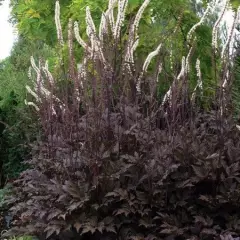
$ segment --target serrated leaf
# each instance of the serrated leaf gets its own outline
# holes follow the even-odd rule
[[[84,234],[90,232],[93,234],[95,233],[96,229],[97,228],[90,226],[92,225],[87,224],[89,225],[85,225],[83,228],[81,233]]]
[[[116,234],[117,234],[116,230],[115,230],[114,226],[108,225],[110,226],[106,226],[105,228],[106,232],[112,232]]]
[[[131,213],[130,212],[128,209],[124,208],[120,209],[118,209],[115,213],[116,217],[118,215],[125,214],[123,215],[127,216]]]
[[[139,226],[142,226],[148,229],[149,228],[153,226],[153,224],[148,222],[148,221],[144,219],[140,219],[139,222]]]
[[[111,225],[109,224],[113,223],[114,219],[113,217],[109,217],[109,216],[105,218],[104,217],[103,221],[105,225]]]
[[[54,226],[50,225],[52,226],[49,226],[43,231],[46,232],[46,238],[48,238],[53,234],[56,232],[57,234],[61,231],[60,230],[58,227]]]
[[[48,215],[47,220],[50,220],[54,218],[60,214],[62,212],[60,210],[56,210],[54,211]]]
[[[207,174],[207,173],[203,166],[196,166],[192,165],[192,167],[196,175],[200,178],[205,178]]]

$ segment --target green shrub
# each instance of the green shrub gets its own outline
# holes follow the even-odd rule
[[[6,203],[7,200],[6,200],[9,195],[10,195],[11,191],[10,185],[6,185],[3,189],[0,189],[0,232],[4,229],[9,228],[10,224],[10,221],[6,221],[6,217],[8,209],[8,207]]]
[[[10,188],[9,185],[5,186],[5,188],[1,189],[0,190],[0,211],[4,209],[5,207],[5,201],[8,194],[9,196],[10,190]]]
[[[37,134],[37,125],[36,121],[27,107],[20,101],[19,96],[12,92],[11,92],[8,97],[2,100],[0,110],[1,130],[0,134],[1,144],[0,154],[1,158],[1,168],[2,178],[1,187],[7,181],[17,177],[26,167],[23,163],[23,160],[27,158],[30,152],[30,148],[29,144],[35,139]]]
[[[29,236],[24,236],[20,237],[13,237],[6,239],[2,239],[5,240],[38,240],[36,238]]]

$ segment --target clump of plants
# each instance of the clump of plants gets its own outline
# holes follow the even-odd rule
[[[30,236],[24,236],[22,237],[13,237],[6,239],[6,238],[2,240],[37,240],[37,239]]]
[[[8,207],[6,201],[7,197],[9,196],[11,191],[10,190],[10,185],[6,185],[3,189],[0,189],[0,232],[1,232],[7,228],[9,228],[10,224],[10,219],[8,215]]]
[[[32,159],[26,162],[32,167],[23,172],[18,180],[14,182],[13,195],[9,201],[13,214],[19,218],[8,234],[18,235],[31,234],[43,239],[195,239],[224,239],[240,235],[239,213],[240,179],[239,173],[240,133],[231,116],[231,101],[232,65],[228,53],[229,41],[221,49],[221,55],[218,54],[217,37],[219,18],[213,30],[213,61],[218,62],[214,71],[218,85],[207,105],[212,106],[210,110],[205,108],[204,90],[204,77],[201,73],[201,62],[194,54],[194,34],[198,26],[204,22],[210,10],[209,5],[200,22],[193,26],[188,35],[188,54],[182,58],[181,67],[172,73],[172,81],[167,92],[161,95],[158,90],[161,86],[164,69],[162,55],[165,43],[159,43],[155,50],[148,55],[144,62],[137,61],[138,27],[142,15],[150,0],[145,0],[139,9],[133,22],[127,29],[122,27],[128,0],[117,1],[110,0],[108,9],[103,14],[98,32],[92,19],[90,9],[86,7],[86,16],[88,43],[80,37],[78,25],[69,21],[67,45],[64,40],[60,23],[60,5],[56,2],[56,14],[55,18],[60,49],[68,46],[69,53],[67,78],[62,78],[63,74],[54,77],[48,69],[48,65],[31,59],[33,70],[28,74],[33,80],[33,86],[27,86],[27,90],[35,100],[26,100],[26,104],[32,106],[39,116],[44,133],[44,137],[33,145]],[[73,32],[76,40],[86,52],[81,63],[77,68],[73,50]],[[189,82],[194,74],[194,88]],[[148,71],[151,64],[153,71]],[[228,37],[232,39],[232,31]]]
[[[7,98],[2,99],[0,106],[0,160],[0,187],[4,187],[7,182],[10,182],[17,177],[18,177],[20,172],[26,169],[26,165],[23,163],[24,159],[28,157],[30,152],[30,148],[29,144],[36,138],[37,128],[37,122],[35,118],[29,109],[20,101],[19,97],[16,93],[12,91]]]

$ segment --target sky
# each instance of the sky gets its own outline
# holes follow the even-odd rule
[[[4,4],[0,6],[0,61],[8,56],[9,56],[12,46],[16,37],[16,34],[14,34],[14,29],[12,25],[8,21],[10,15],[10,11],[9,4],[10,0],[6,0],[2,3]]]

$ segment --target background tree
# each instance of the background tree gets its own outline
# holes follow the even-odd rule
[[[26,96],[26,84],[31,85],[31,82],[29,82],[28,71],[30,64],[30,57],[33,55],[39,59],[41,57],[48,59],[50,67],[55,61],[54,53],[55,54],[54,50],[48,46],[42,41],[31,41],[20,35],[14,45],[10,56],[4,60],[0,62],[0,143],[0,178],[1,176],[0,186],[4,185],[6,181],[17,176],[26,167],[21,163],[29,155],[29,145],[39,134],[35,134],[38,129],[36,126],[37,120],[32,114],[28,107],[23,103]]]

